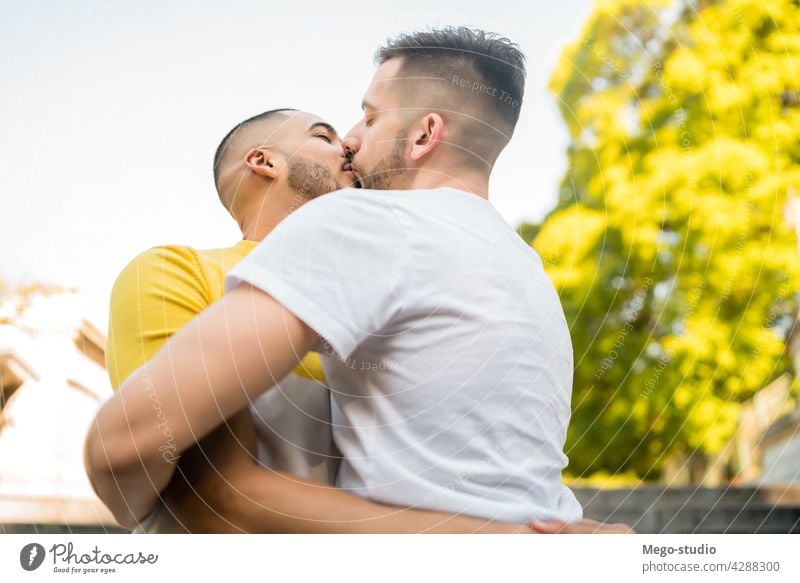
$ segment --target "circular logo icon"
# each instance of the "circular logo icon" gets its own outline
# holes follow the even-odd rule
[[[20,553],[20,563],[23,569],[27,571],[32,571],[40,567],[44,560],[46,553],[44,547],[37,543],[30,543],[23,547]]]

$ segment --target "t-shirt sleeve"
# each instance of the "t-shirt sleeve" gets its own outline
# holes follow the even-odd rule
[[[402,309],[400,301],[410,252],[406,233],[391,204],[383,198],[351,188],[326,195],[307,203],[287,217],[243,260],[226,277],[226,289],[230,290],[244,281],[268,293],[322,337],[342,359],[347,359],[356,347],[369,337],[383,333],[387,325]]]
[[[116,280],[112,290],[110,305],[109,330],[106,351],[106,364],[113,389],[118,388],[130,374],[151,358],[174,333],[189,322],[212,302],[209,294],[197,255],[192,249],[178,246],[155,247],[137,256],[122,271]]]

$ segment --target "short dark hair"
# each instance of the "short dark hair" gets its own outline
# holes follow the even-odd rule
[[[277,108],[261,113],[251,117],[241,122],[234,127],[227,133],[218,146],[215,152],[213,163],[213,173],[215,186],[221,198],[222,195],[220,190],[219,179],[224,157],[228,150],[235,135],[240,131],[252,124],[267,120],[272,117],[283,112],[292,111],[297,111],[296,109],[288,108]]]
[[[376,64],[380,65],[393,58],[403,58],[403,69],[420,70],[448,79],[455,73],[463,75],[467,72],[476,77],[470,81],[481,83],[487,87],[498,88],[511,98],[487,100],[499,119],[505,121],[512,131],[518,120],[524,92],[525,74],[525,56],[517,44],[498,34],[462,26],[450,27],[403,34],[393,39],[389,39],[386,44],[378,49],[375,55]]]

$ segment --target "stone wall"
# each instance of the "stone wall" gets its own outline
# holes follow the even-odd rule
[[[572,488],[583,505],[586,517],[609,522],[623,522],[632,526],[640,533],[800,533],[800,485],[777,485],[760,487],[688,488],[671,488],[651,486],[628,489],[616,489],[602,490],[590,488]]]

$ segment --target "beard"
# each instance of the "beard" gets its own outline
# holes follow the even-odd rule
[[[399,186],[400,179],[408,173],[408,169],[405,165],[404,154],[408,133],[399,132],[395,138],[395,143],[390,153],[380,160],[370,171],[365,173],[360,179],[363,188],[383,190],[395,189]]]
[[[322,165],[305,158],[295,157],[289,161],[287,184],[302,198],[312,199],[345,187],[336,181],[329,169]]]

